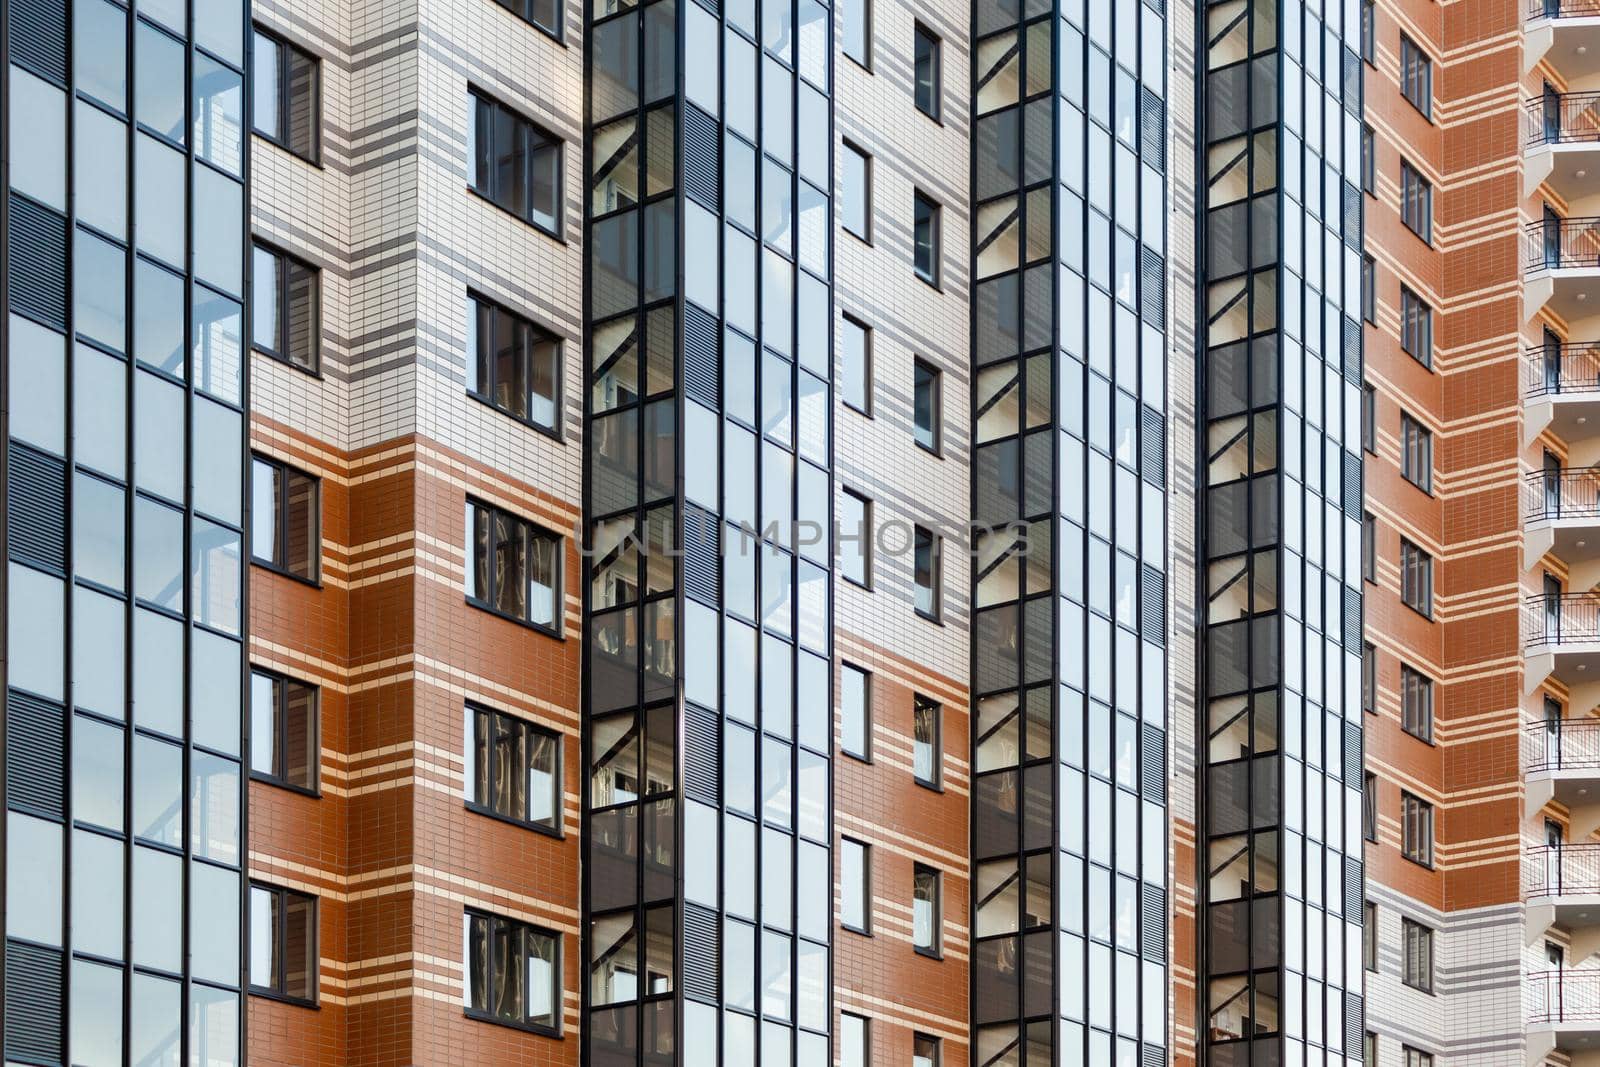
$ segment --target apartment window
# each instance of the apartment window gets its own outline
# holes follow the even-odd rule
[[[840,13],[843,23],[843,51],[845,55],[864,67],[871,69],[871,0],[843,0]]]
[[[917,951],[926,954],[938,955],[940,951],[941,899],[940,871],[922,864],[915,864],[913,875],[913,945]]]
[[[1431,61],[1418,45],[1409,37],[1402,33],[1400,42],[1401,84],[1402,95],[1422,114],[1431,119]]]
[[[869,901],[870,881],[868,846],[860,842],[844,837],[841,841],[840,858],[841,903],[840,920],[844,927],[859,932],[867,932],[870,913]]]
[[[320,483],[318,479],[274,460],[255,455],[252,459],[251,553],[254,561],[271,569],[311,582],[318,581],[320,557]]]
[[[555,335],[502,307],[477,296],[469,294],[467,321],[467,351],[474,356],[467,363],[467,390],[470,395],[523,422],[551,432],[557,430],[560,342]]]
[[[250,983],[252,992],[308,1003],[316,1002],[317,994],[318,935],[316,898],[300,892],[256,883],[250,885]]]
[[[919,359],[914,362],[913,401],[914,439],[920,447],[936,453],[940,450],[942,394],[942,376],[939,370]]]
[[[560,537],[507,512],[469,499],[466,505],[467,542],[471,546],[472,564],[467,573],[467,597],[475,605],[550,631],[558,630],[560,599]]]
[[[1378,1067],[1378,1059],[1377,1036],[1374,1032],[1366,1031],[1363,1038],[1363,1067]]]
[[[1407,918],[1403,918],[1403,980],[1406,985],[1431,993],[1433,989],[1433,930]]]
[[[1362,260],[1361,283],[1362,316],[1365,323],[1376,324],[1375,268],[1375,261],[1371,255],[1364,255]]]
[[[1361,51],[1362,57],[1367,63],[1375,65],[1375,10],[1376,0],[1362,0],[1361,9],[1360,35]]]
[[[941,116],[940,103],[942,79],[941,66],[941,40],[918,22],[914,27],[914,70],[915,106],[921,111],[937,121]]]
[[[847,405],[865,414],[871,414],[872,352],[871,328],[852,317],[845,314],[841,334],[841,364],[839,370],[839,386],[841,399]]]
[[[1402,853],[1405,858],[1422,865],[1431,867],[1433,863],[1433,847],[1434,833],[1433,808],[1431,804],[1408,792],[1402,792]]]
[[[468,751],[471,762],[466,787],[466,802],[469,808],[554,832],[560,829],[562,796],[560,773],[560,736],[513,716],[468,704],[465,709]]]
[[[940,1039],[919,1033],[914,1035],[914,1041],[912,1067],[940,1067],[941,1061],[941,1050]]]
[[[942,578],[941,539],[925,528],[919,526],[914,528],[914,572],[915,610],[922,616],[936,620],[940,617],[942,606]]]
[[[1377,906],[1368,900],[1364,905],[1363,938],[1363,963],[1365,970],[1378,971],[1378,919]]]
[[[1433,1067],[1434,1060],[1432,1054],[1407,1046],[1403,1046],[1404,1060],[1404,1067]]]
[[[267,245],[256,243],[252,249],[253,346],[275,359],[314,373],[319,369],[320,327],[320,276],[317,268]]]
[[[1431,243],[1431,185],[1409,162],[1401,161],[1401,213],[1404,224],[1423,241]]]
[[[871,241],[870,222],[871,200],[871,157],[848,141],[843,144],[839,199],[839,213],[840,223],[846,231],[865,241]]]
[[[318,690],[315,686],[274,674],[253,669],[251,677],[251,773],[254,778],[311,792],[317,788],[320,751],[320,732],[318,710]]]
[[[1376,582],[1376,550],[1375,546],[1376,534],[1375,517],[1370,513],[1363,513],[1362,532],[1362,578],[1369,582]]]
[[[1401,340],[1402,348],[1425,366],[1431,367],[1432,346],[1431,309],[1419,296],[1403,285],[1401,291]]]
[[[914,697],[913,746],[913,761],[914,779],[919,784],[934,788],[939,787],[942,745],[941,732],[942,704],[917,693]]]
[[[558,934],[511,919],[468,910],[464,916],[466,951],[466,1012],[471,1017],[549,1033],[558,1031],[561,1002]]]
[[[558,0],[497,0],[501,5],[548,34],[559,39],[561,35],[561,5]]]
[[[1401,443],[1402,473],[1404,478],[1425,492],[1431,492],[1432,454],[1431,432],[1409,414],[1401,413]]]
[[[1376,712],[1376,647],[1367,641],[1362,648],[1362,706],[1364,712]]]
[[[870,757],[871,695],[870,674],[845,662],[841,667],[841,732],[840,747],[844,753],[862,759]]]
[[[321,102],[320,65],[317,59],[301,49],[257,27],[254,32],[253,99],[252,125],[256,133],[310,162],[318,163],[320,155],[320,124]]]
[[[559,233],[562,183],[561,140],[537,126],[500,103],[475,92],[470,94],[475,118],[469,130],[468,156],[472,170],[471,187],[485,198],[535,226],[552,233]]]
[[[838,553],[840,574],[847,580],[859,585],[870,587],[871,573],[871,548],[873,532],[872,517],[872,502],[848,489],[841,494],[838,519],[839,541]]]
[[[1375,131],[1369,125],[1363,125],[1361,136],[1361,178],[1363,191],[1376,196],[1376,156]]]
[[[1402,601],[1414,610],[1431,618],[1432,602],[1432,558],[1419,547],[1401,538],[1401,583]]]
[[[1377,812],[1377,779],[1374,773],[1366,772],[1363,779],[1363,832],[1366,840],[1376,841],[1378,821]],[[1367,904],[1369,911],[1374,906]]]
[[[928,283],[936,286],[940,283],[941,227],[941,210],[939,205],[919,191],[914,193],[914,265],[917,276]]]
[[[1375,424],[1376,392],[1375,387],[1370,384],[1363,384],[1361,416],[1362,420],[1361,431],[1363,448],[1368,452],[1376,453],[1376,433]]]
[[[1432,742],[1433,716],[1433,683],[1431,679],[1408,665],[1401,665],[1402,726],[1405,731],[1425,741]]]
[[[841,1013],[839,1031],[839,1067],[870,1067],[870,1021],[864,1017],[846,1012]]]

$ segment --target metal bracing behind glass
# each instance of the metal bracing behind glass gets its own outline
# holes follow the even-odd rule
[[[978,2],[973,9],[973,515],[975,536],[973,659],[973,1025],[975,1064],[1106,1063],[1162,1056],[1166,1044],[1165,589],[1165,25],[1161,8],[1127,0],[1109,5]]]
[[[4,262],[6,577],[7,638],[5,739],[7,931],[5,966],[6,1061],[33,1063],[145,1062],[240,1063],[242,1054],[244,796],[239,768],[248,751],[244,725],[245,317],[247,10],[243,3],[148,0],[134,11],[109,0],[75,0],[74,4],[10,3],[3,14],[5,74],[14,105],[3,122],[8,159]]]
[[[1361,1055],[1361,765],[1360,438],[1361,327],[1360,62],[1353,47],[1361,32],[1355,5],[1281,5],[1275,0],[1217,0],[1201,11],[1201,286],[1201,587],[1204,591],[1201,843],[1200,973],[1201,1063],[1231,1067]]]
[[[589,11],[588,298],[586,678],[585,997],[589,1064],[780,1062],[819,1067],[830,1061],[831,969],[831,486],[830,11],[816,0],[704,7],[690,0],[659,0],[649,5],[606,4]]]

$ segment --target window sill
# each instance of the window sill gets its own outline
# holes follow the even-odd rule
[[[267,144],[271,145],[318,170],[326,170],[319,144],[319,151],[313,156],[307,155],[295,149],[280,139],[252,126],[251,131],[252,135]]]
[[[943,293],[942,284],[942,279],[936,275],[931,277],[914,268],[914,273],[917,279],[935,291],[941,294]]]
[[[288,367],[319,381],[324,380],[324,376],[320,364],[320,351],[314,366],[309,366],[296,362],[273,350],[256,343],[252,343],[251,350],[275,362]]]
[[[861,927],[851,925],[842,921],[840,921],[840,928],[855,935],[867,938],[873,938],[875,935],[868,929]]]
[[[549,826],[503,814],[478,803],[468,801],[464,803],[466,811],[521,829],[531,831],[556,840],[565,840],[566,836],[561,826]]]
[[[467,1008],[462,1011],[465,1017],[475,1021],[522,1031],[559,1040],[564,1040],[561,1031],[557,1028],[542,1024],[509,1020],[486,1013]]]
[[[921,451],[930,455],[936,459],[942,461],[945,457],[942,448],[942,442],[936,442],[932,445],[921,442],[914,439],[915,446]]]
[[[928,780],[914,777],[913,781],[916,786],[934,793],[941,795],[945,793],[945,788],[941,781]]]
[[[307,787],[294,784],[282,779],[256,771],[250,771],[249,780],[317,800],[321,800],[320,786]]]
[[[914,609],[914,614],[919,618],[942,628],[944,625],[942,615],[930,613],[919,609]]]
[[[558,641],[566,641],[565,634],[548,626],[514,616],[480,600],[468,596],[464,598],[466,604],[488,614],[515,624]]]
[[[525,427],[553,440],[558,444],[565,445],[566,441],[557,427],[543,425],[530,419],[523,418],[498,406],[483,395],[467,390],[465,395],[474,401],[521,426]],[[556,405],[558,416],[561,409],[561,403],[558,399]]]
[[[940,963],[944,962],[944,958],[941,950],[913,945],[914,951],[917,955]]]
[[[476,199],[537,232],[564,246],[569,244],[559,229],[552,229],[532,219],[522,216],[495,201],[472,185],[468,184],[465,189]],[[566,207],[563,201],[562,208]]]
[[[851,751],[845,748],[841,745],[839,750],[840,754],[858,762],[871,766],[874,763],[870,753],[860,753]]]
[[[252,556],[250,561],[252,566],[294,581],[312,588],[320,590],[324,588],[319,569],[318,577],[310,577],[304,576],[260,558]]]
[[[315,1011],[320,1011],[321,1005],[317,1000],[293,996],[272,990],[259,987],[251,986],[248,990],[249,996]]]

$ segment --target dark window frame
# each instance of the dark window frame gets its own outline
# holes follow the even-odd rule
[[[943,390],[943,370],[918,356],[914,360],[913,369],[912,418],[914,443],[922,450],[943,458],[943,423],[942,412]],[[925,443],[921,438],[922,428],[919,421],[918,395],[925,381],[929,393],[928,412],[931,425],[926,429],[930,440]]]
[[[563,375],[565,344],[561,336],[529,318],[474,290],[468,290],[468,313],[473,319],[473,336],[476,340],[475,350],[467,353],[469,379],[466,391],[469,396],[521,424],[562,441]],[[526,328],[529,340],[524,350],[524,379],[531,385],[534,375],[534,352],[542,341],[552,346],[550,374],[552,419],[548,424],[540,421],[530,413],[521,416],[495,399],[498,383],[496,372],[500,363],[496,358],[499,316],[510,318],[513,328]],[[491,336],[485,340],[483,321],[486,317],[491,325]]]
[[[838,923],[842,929],[864,936],[873,936],[872,886],[873,882],[873,846],[864,840],[846,835],[841,835],[841,853],[844,845],[860,848],[861,865],[860,909],[862,922],[859,926],[851,924],[844,919],[844,910],[841,906]],[[844,886],[841,878],[841,897],[844,897]]]
[[[1376,646],[1370,642],[1363,642],[1362,651],[1362,681],[1361,698],[1363,711],[1376,714],[1377,674]]]
[[[493,95],[469,84],[468,93],[471,104],[472,137],[467,186],[474,194],[542,233],[564,243],[565,189],[566,175],[565,140]],[[523,203],[520,207],[510,202],[510,192],[498,189],[497,168],[490,160],[498,158],[499,148],[494,140],[495,115],[503,111],[515,124],[513,135],[522,141],[511,154],[523,156]],[[545,149],[550,149],[554,156],[550,218],[547,222],[537,212],[533,203],[538,160]],[[486,172],[480,174],[480,162]]]
[[[913,779],[918,786],[943,792],[942,762],[943,758],[943,704],[920,693],[913,693],[913,726],[912,733]],[[925,710],[930,712],[933,725],[931,739],[927,742],[931,750],[931,776],[926,778],[916,773],[916,751],[918,743],[918,731],[919,717]]]
[[[1376,387],[1369,383],[1364,383],[1363,387],[1361,415],[1362,419],[1361,429],[1363,450],[1376,455]]]
[[[1378,840],[1378,816],[1377,795],[1378,783],[1376,774],[1370,771],[1363,774],[1363,838],[1374,843]],[[1375,910],[1375,905],[1368,901],[1366,908]],[[1374,965],[1367,969],[1376,969]]]
[[[1414,291],[1402,284],[1400,307],[1400,332],[1401,348],[1424,366],[1431,369],[1433,353],[1432,307]]]
[[[322,59],[289,39],[277,30],[252,22],[252,37],[265,37],[279,49],[276,76],[278,92],[275,104],[280,131],[288,128],[293,84],[291,61],[296,54],[308,61],[314,76],[310,109],[316,119],[309,126],[312,142],[308,149],[291,143],[286,135],[265,132],[255,124],[255,100],[251,101],[250,132],[266,141],[315,166],[322,167],[324,98]],[[252,39],[252,59],[254,59],[254,43]]]
[[[248,994],[306,1007],[318,1007],[320,1002],[320,899],[315,895],[252,879],[248,883],[249,892],[261,891],[271,895],[279,916],[288,913],[285,904],[290,897],[310,903],[307,935],[310,949],[307,982],[311,991],[310,995],[289,992],[286,987],[283,964],[287,959],[288,924],[284,921],[277,924],[271,949],[276,964],[274,982],[269,987],[248,983]],[[247,910],[247,921],[250,917],[253,903]],[[251,952],[253,962],[258,954]]]
[[[1376,197],[1376,140],[1374,128],[1364,123],[1361,134],[1361,179],[1363,192]]]
[[[874,529],[874,500],[863,493],[848,487],[842,487],[843,494],[860,503],[862,512],[862,529],[856,534],[861,547],[862,574],[859,580],[845,573],[842,560],[838,569],[840,578],[853,585],[871,591],[874,586],[874,566],[875,562],[873,549]],[[840,539],[844,540],[845,531],[840,529]]]
[[[942,205],[920,189],[913,189],[913,207],[912,244],[914,273],[918,279],[938,289],[942,288]],[[923,240],[920,234],[925,225],[927,229],[927,241]],[[922,261],[925,248],[928,262],[925,266]]]
[[[914,20],[913,31],[913,100],[917,110],[942,126],[942,38],[919,20]],[[930,69],[925,82],[922,69],[925,61]]]
[[[1435,815],[1433,805],[1410,791],[1401,790],[1401,855],[1407,860],[1429,869],[1434,868],[1434,825]]]
[[[273,682],[273,771],[258,770],[252,765],[249,769],[250,779],[311,796],[320,796],[321,687],[317,685],[268,669],[251,665],[252,681],[257,675]],[[311,694],[307,744],[310,776],[309,785],[296,782],[288,776],[287,762],[289,726],[288,706],[290,686],[299,686]],[[254,711],[252,682],[251,713]]]
[[[862,697],[862,735],[864,750],[858,752],[848,747],[843,738],[843,712],[841,708],[841,740],[839,746],[840,753],[866,763],[872,763],[873,701],[873,672],[847,660],[841,660],[841,695],[844,687],[842,681],[843,671],[849,670],[859,674],[863,678]]]
[[[864,232],[857,232],[846,220],[846,214],[842,209],[838,212],[840,229],[870,246],[873,242],[873,181],[874,155],[848,138],[842,140],[842,152],[853,154],[862,161],[861,193],[863,202],[862,219]],[[841,162],[841,193],[843,188],[844,166]],[[843,197],[838,195],[837,200],[842,201]]]
[[[1432,63],[1427,53],[1407,34],[1401,32],[1399,48],[1400,87],[1402,95],[1419,113],[1431,123]]]
[[[251,456],[250,489],[252,504],[254,499],[258,464],[272,469],[281,481],[274,485],[276,516],[273,550],[278,559],[268,559],[257,554],[254,534],[255,516],[251,516],[250,564],[316,587],[322,586],[321,561],[323,515],[320,477],[310,474],[268,455],[253,452]],[[297,478],[309,483],[313,497],[312,505],[315,545],[310,554],[311,573],[303,575],[282,561],[288,554],[287,547],[291,533],[289,500],[292,482]]]
[[[563,624],[565,613],[565,538],[522,516],[476,497],[468,496],[465,501],[468,512],[467,545],[467,602],[475,607],[558,639],[563,639]],[[547,624],[531,618],[532,603],[530,597],[523,607],[529,616],[520,616],[498,605],[497,573],[487,560],[483,569],[489,587],[488,595],[475,594],[479,541],[472,533],[477,527],[479,512],[484,514],[485,530],[496,517],[503,516],[523,528],[525,559],[531,559],[529,552],[535,540],[541,537],[554,543],[553,572],[550,583],[551,593],[552,621]],[[489,551],[491,546],[486,543],[482,547]],[[488,535],[492,542],[492,531]]]
[[[1400,421],[1401,472],[1404,479],[1423,492],[1432,495],[1433,448],[1431,431],[1410,413],[1402,411]]]
[[[291,295],[295,288],[294,271],[300,271],[309,282],[310,306],[308,313],[312,329],[311,349],[305,361],[295,359],[291,350],[283,350],[263,344],[257,339],[254,321],[251,330],[250,347],[279,362],[315,376],[321,377],[322,311],[321,272],[320,268],[268,241],[252,237],[250,244],[252,274],[256,273],[253,262],[257,251],[267,254],[280,264],[274,268],[273,290],[275,303],[274,336],[276,343],[291,342]],[[259,284],[258,279],[252,277],[252,288]]]
[[[1434,974],[1433,929],[1408,917],[1402,917],[1402,981],[1404,985],[1430,994],[1434,993]]]
[[[500,915],[479,908],[467,907],[463,910],[463,941],[471,937],[466,928],[468,923],[481,919],[487,924],[485,938],[489,952],[487,970],[489,986],[484,995],[485,1001],[492,1001],[494,994],[494,953],[499,941],[495,936],[494,924],[501,924],[526,936],[547,937],[553,944],[551,1003],[552,1023],[535,1022],[527,1018],[527,1001],[530,990],[524,990],[524,1019],[516,1020],[495,1014],[493,1010],[473,1006],[474,994],[470,943],[463,960],[464,1016],[474,1020],[553,1037],[561,1036],[565,1001],[564,956],[563,938],[559,931]]]
[[[943,594],[942,537],[927,527],[916,525],[913,529],[913,609],[917,616],[942,625],[943,616]],[[922,552],[922,542],[925,537],[927,541],[929,556],[929,581],[928,588],[931,607],[926,611],[916,602],[918,594],[923,587],[917,574],[921,568],[918,559]]]
[[[912,937],[913,949],[919,956],[943,960],[943,897],[942,870],[929,864],[914,863],[912,883]],[[931,875],[932,895],[931,899],[932,925],[931,931],[932,943],[928,945],[919,944],[916,939],[915,906],[918,898],[919,878],[924,875]]]
[[[844,388],[840,388],[840,400],[845,407],[868,418],[874,418],[874,329],[858,317],[845,311],[841,316],[850,328],[859,330],[862,336],[863,349],[862,354],[863,398],[864,404],[859,405],[852,399],[846,396]]]
[[[1434,1063],[1433,1054],[1409,1045],[1402,1045],[1403,1067],[1433,1067]]]
[[[1410,665],[1401,663],[1401,686],[1402,728],[1406,733],[1429,744],[1434,744],[1434,680]]]
[[[538,0],[496,0],[497,4],[547,36],[559,43],[565,44],[564,29],[565,20],[564,3],[560,0],[553,0],[552,4],[555,26],[549,26],[542,22],[531,13]]]
[[[464,804],[469,811],[558,838],[564,838],[564,780],[563,737],[559,732],[469,699],[464,706],[464,714],[468,719],[468,751],[464,766],[465,778],[469,794]],[[499,761],[490,756],[486,776],[487,801],[478,796],[480,727],[486,724],[491,733],[487,746],[492,750],[503,720],[523,732],[525,757],[531,765],[534,736],[540,736],[553,742],[554,767],[551,773],[551,820],[544,822],[499,809],[496,804]],[[523,766],[519,771],[525,779],[530,766]],[[524,799],[530,804],[533,798],[530,789]]]
[[[932,1046],[931,1060],[933,1067],[942,1067],[942,1040],[937,1036],[918,1031],[913,1033],[913,1057],[915,1057],[918,1043],[925,1043]]]
[[[1401,599],[1406,606],[1431,620],[1433,609],[1433,556],[1403,536],[1400,541]]]
[[[1401,215],[1403,224],[1421,240],[1432,246],[1432,184],[1408,160],[1402,159],[1400,164],[1401,172]]]
[[[1360,19],[1360,37],[1361,57],[1367,63],[1375,66],[1375,34],[1376,0],[1362,0]]]
[[[1370,512],[1364,512],[1362,523],[1362,577],[1364,581],[1373,583],[1377,581],[1376,554],[1376,517]]]

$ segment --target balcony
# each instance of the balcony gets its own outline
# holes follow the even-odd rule
[[[1524,568],[1533,568],[1547,552],[1554,551],[1574,570],[1573,584],[1581,588],[1593,585],[1593,579],[1600,579],[1600,565],[1593,568],[1593,575],[1577,572],[1586,564],[1600,562],[1600,466],[1531,472],[1524,477],[1522,496],[1525,523]]]
[[[1523,982],[1523,1003],[1527,1034],[1526,1062],[1531,1065],[1542,1064],[1549,1052],[1559,1048],[1574,1054],[1600,1052],[1600,969],[1568,969],[1527,974]],[[1580,1060],[1574,1055],[1573,1063],[1592,1063],[1587,1056]]]
[[[1600,341],[1562,344],[1549,344],[1527,349],[1524,360],[1524,445],[1530,444],[1548,427],[1565,441],[1572,442],[1589,435],[1600,435]]]
[[[1523,171],[1524,195],[1532,195],[1542,182],[1556,190],[1570,206],[1600,192],[1600,92],[1549,92],[1524,104],[1523,126],[1526,163]]]
[[[1524,235],[1524,260],[1527,279],[1524,289],[1524,314],[1530,320],[1541,307],[1547,307],[1569,323],[1600,313],[1600,217],[1548,218],[1528,225]]]
[[[1525,651],[1524,685],[1527,693],[1533,693],[1546,678],[1555,677],[1573,690],[1571,701],[1573,706],[1585,707],[1600,704],[1600,593],[1571,593],[1556,595],[1538,595],[1525,599],[1522,611],[1522,638]],[[1579,687],[1594,687],[1596,698],[1585,703]]]
[[[1523,879],[1527,941],[1530,945],[1541,939],[1551,926],[1558,925],[1571,932],[1566,962],[1575,964],[1587,959],[1600,947],[1600,843],[1575,842],[1526,850],[1523,863]]]
[[[1531,72],[1541,59],[1548,57],[1571,83],[1589,74],[1600,72],[1600,0],[1529,0],[1524,34],[1523,74]]]

